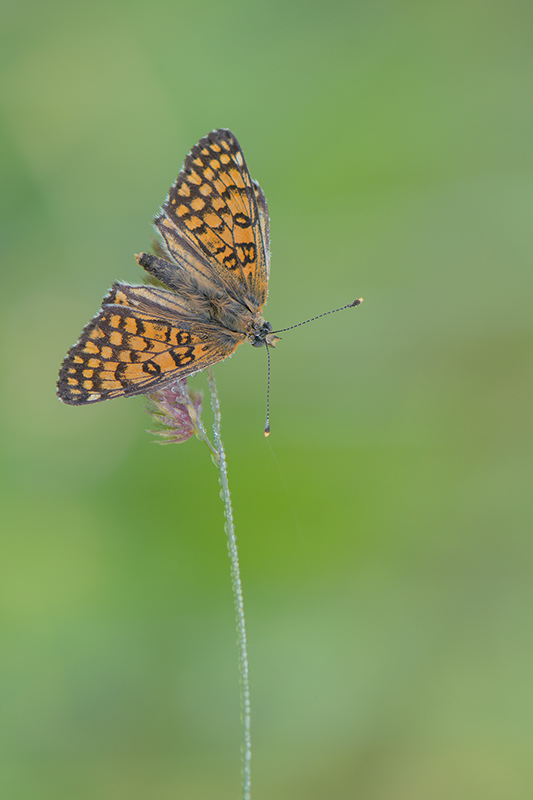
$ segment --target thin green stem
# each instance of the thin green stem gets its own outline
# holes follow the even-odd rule
[[[240,681],[241,687],[241,709],[244,737],[242,751],[242,794],[243,800],[251,800],[251,709],[246,628],[242,586],[239,563],[237,542],[235,532],[231,499],[228,481],[226,456],[221,437],[221,418],[219,400],[215,380],[211,369],[207,369],[211,396],[211,404],[214,418],[213,429],[216,454],[214,458],[219,470],[219,478],[226,522],[225,529],[228,540],[228,550],[231,566],[231,579],[237,626],[237,641],[239,652]]]

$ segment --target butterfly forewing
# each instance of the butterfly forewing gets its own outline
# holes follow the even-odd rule
[[[259,186],[252,181],[239,143],[230,131],[220,129],[203,138],[190,152],[175,183],[171,188],[161,216],[155,220],[170,252],[178,262],[195,262],[194,269],[209,270],[215,284],[221,283],[233,297],[241,298],[251,310],[259,311],[266,301],[268,288],[268,210],[265,198]]]
[[[268,207],[266,198],[259,184],[254,180],[252,181],[257,205],[259,220],[259,232],[261,240],[264,257],[266,276],[266,285],[263,287],[264,277],[264,271],[258,270],[256,276],[257,292],[265,291],[265,303],[268,289],[268,282],[270,271],[270,231]]]

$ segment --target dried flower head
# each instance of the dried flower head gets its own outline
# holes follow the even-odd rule
[[[148,405],[145,410],[159,426],[157,430],[147,431],[161,438],[159,444],[181,443],[198,434],[203,438],[203,426],[201,422],[202,400],[201,392],[190,390],[187,386],[186,378],[173,383],[147,395]]]

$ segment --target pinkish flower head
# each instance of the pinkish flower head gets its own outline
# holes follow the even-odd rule
[[[202,393],[188,389],[185,378],[146,395],[148,401],[147,412],[159,426],[159,430],[149,431],[162,439],[161,444],[176,443],[181,443],[187,440],[199,432],[199,425],[202,406]]]

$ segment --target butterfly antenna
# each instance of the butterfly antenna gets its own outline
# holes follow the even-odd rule
[[[264,436],[267,437],[270,435],[269,405],[270,383],[270,350],[268,344],[265,343],[267,354],[267,385],[266,408],[266,419],[264,431]]]
[[[360,305],[363,301],[363,298],[358,298],[358,299],[347,305],[343,307],[326,312],[314,317],[286,328],[277,330],[271,333],[275,333],[284,332],[316,320],[324,316],[340,311]]]

